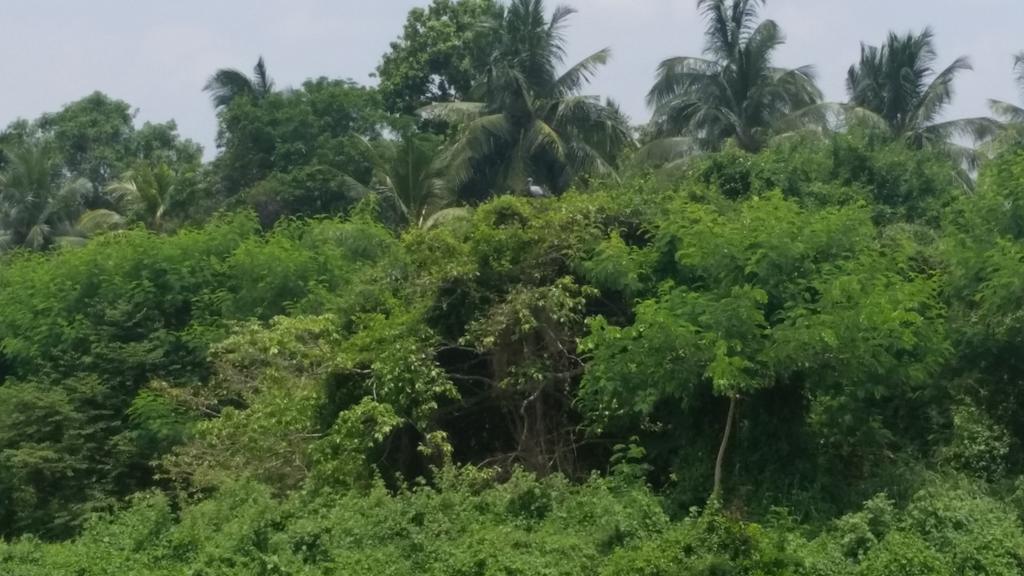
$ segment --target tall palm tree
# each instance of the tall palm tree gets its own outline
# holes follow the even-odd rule
[[[648,104],[653,110],[651,133],[654,138],[690,138],[702,149],[715,150],[728,140],[734,140],[740,148],[753,152],[759,150],[776,131],[782,121],[819,102],[821,94],[815,83],[814,69],[808,66],[790,69],[773,66],[773,54],[785,41],[779,25],[771,20],[758,21],[758,10],[765,0],[698,0],[698,7],[707,22],[704,57],[675,57],[664,60],[658,67],[656,80],[647,97]]]
[[[92,185],[85,179],[62,181],[48,151],[43,146],[27,145],[7,152],[8,162],[0,179],[0,248],[19,247],[41,250],[56,244],[80,244],[90,235],[119,225],[122,217],[111,210],[86,210],[82,201],[92,193]]]
[[[256,100],[262,99],[273,92],[274,84],[267,70],[263,57],[261,55],[253,70],[253,77],[249,77],[237,69],[220,69],[210,78],[204,87],[204,91],[209,92],[215,108],[220,109],[226,107],[239,97],[247,97]]]
[[[171,207],[178,199],[179,188],[177,176],[165,163],[154,167],[144,166],[126,175],[124,179],[109,186],[106,191],[116,203],[126,208],[125,212],[134,216],[144,223],[147,228],[156,232],[164,232],[167,223],[166,217]]]
[[[614,175],[618,154],[632,142],[628,123],[617,107],[594,96],[581,95],[580,91],[611,55],[608,49],[599,50],[559,74],[566,52],[565,27],[568,19],[576,10],[561,5],[547,18],[543,0],[514,0],[501,8],[488,26],[495,43],[489,62],[471,93],[477,101],[470,103],[438,103],[423,109],[420,114],[460,123],[463,131],[450,153],[450,170],[457,186],[471,179],[486,180],[492,189],[523,190],[529,177],[556,193],[565,190],[582,176]]]
[[[387,153],[365,141],[375,168],[374,181],[371,187],[365,187],[349,177],[349,192],[356,197],[376,192],[384,199],[387,207],[392,208],[402,226],[409,227],[429,228],[442,221],[465,214],[466,208],[452,207],[456,200],[454,188],[445,174],[447,168],[441,139],[434,135],[423,133],[406,133]]]
[[[991,109],[995,115],[1010,124],[1019,125],[1024,125],[1024,108],[1007,102],[996,100],[990,100],[989,103]],[[1019,52],[1015,57],[1014,70],[1017,82],[1023,96],[1024,94],[1024,52]]]
[[[973,150],[955,143],[953,139],[967,137],[982,141],[994,134],[999,124],[990,118],[969,118],[940,121],[942,113],[952,100],[954,81],[959,73],[973,69],[966,57],[958,58],[937,74],[933,65],[937,58],[932,31],[927,28],[919,34],[909,33],[902,36],[891,32],[882,47],[862,45],[860,61],[849,69],[847,83],[850,105],[859,111],[871,113],[896,136],[902,138],[915,147],[936,146],[947,150],[958,159],[971,163],[975,160]]]

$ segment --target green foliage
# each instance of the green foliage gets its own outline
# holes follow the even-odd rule
[[[453,468],[440,477],[436,488],[422,487],[389,495],[379,484],[360,492],[323,495],[297,494],[280,500],[259,483],[235,482],[200,502],[175,503],[156,493],[138,495],[116,513],[95,517],[79,537],[60,544],[42,544],[30,537],[0,546],[0,570],[17,575],[64,573],[109,574],[176,574],[184,571],[225,574],[333,574],[339,571],[374,571],[399,576],[497,573],[571,575],[581,574],[667,576],[695,574],[845,576],[984,573],[998,576],[1016,574],[1022,569],[1024,533],[1017,521],[974,488],[941,482],[918,494],[907,508],[898,508],[880,496],[808,540],[782,510],[762,524],[737,520],[712,505],[671,522],[648,490],[594,478],[576,486],[556,476],[542,480],[518,472],[498,485],[483,471]]]
[[[183,203],[187,200],[186,193],[187,179],[191,174],[175,174],[167,164],[152,166],[142,164],[133,171],[124,174],[124,180],[107,188],[107,192],[113,196],[116,202],[124,207],[123,211],[153,231],[160,232],[167,230],[169,217],[175,212],[183,212]]]
[[[348,81],[321,79],[307,81],[298,91],[273,92],[260,99],[242,98],[234,100],[219,112],[220,127],[218,143],[221,153],[213,164],[219,195],[228,200],[237,198],[257,211],[268,226],[283,216],[296,215],[337,214],[354,203],[346,188],[350,178],[366,184],[370,181],[374,165],[360,138],[377,138],[384,119],[376,92]]]
[[[771,61],[783,38],[775,22],[758,19],[761,0],[700,0],[708,24],[706,57],[666,60],[650,96],[655,122],[635,131],[615,104],[580,93],[611,55],[603,49],[566,68],[568,6],[548,11],[541,0],[439,0],[412,12],[379,68],[379,88],[325,77],[278,89],[261,57],[251,75],[225,68],[206,85],[219,121],[218,154],[211,162],[170,123],[136,125],[131,106],[98,93],[0,133],[0,239],[8,250],[0,254],[0,574],[53,574],[730,575],[842,576],[1024,574],[1024,366],[1019,359],[1024,340],[1024,159],[1017,127],[1005,131],[981,166],[949,137],[991,134],[990,119],[938,122],[964,60],[935,75],[931,34],[892,36],[883,48],[866,47],[850,78],[852,105],[822,105],[809,68],[779,69]],[[994,111],[1015,123],[1019,109],[997,102]],[[635,134],[648,145],[633,154]]]
[[[1000,429],[1009,432],[1009,460],[1014,468],[1020,466],[1022,433],[1016,380],[1022,369],[1015,352],[1024,337],[1019,312],[1022,236],[1018,197],[1024,177],[1024,155],[1015,150],[1009,150],[993,161],[980,176],[977,195],[960,201],[950,212],[942,253],[947,262],[946,290],[950,299],[950,322],[957,347],[958,383],[969,403],[982,408],[981,419],[992,418],[991,428],[954,441],[963,452],[965,441],[969,444],[981,441],[989,445],[984,454],[975,453],[973,472],[981,472],[994,466],[1001,467],[999,453],[1007,448]]]
[[[891,31],[882,47],[862,45],[859,62],[849,68],[847,86],[851,105],[857,107],[857,113],[870,115],[890,130],[895,137],[904,139],[916,148],[929,146],[948,151],[956,159],[974,165],[977,160],[973,151],[954,142],[955,138],[965,136],[983,140],[995,133],[999,124],[990,118],[974,118],[940,121],[943,110],[951,102],[953,95],[953,84],[958,74],[972,69],[968,58],[960,57],[938,73],[932,68],[937,57],[932,30],[926,27],[920,34],[908,33],[902,36]]]
[[[390,111],[408,115],[431,103],[464,100],[487,64],[489,34],[482,24],[497,10],[497,4],[491,0],[434,0],[429,6],[410,10],[400,38],[391,43],[389,51],[384,55],[376,73],[380,81],[379,89],[386,108]]]
[[[44,115],[34,122],[30,139],[44,141],[51,145],[61,168],[69,174],[85,179],[93,185],[95,194],[99,195],[106,186],[114,181],[138,162],[165,163],[180,171],[194,170],[198,167],[202,152],[199,145],[178,135],[176,124],[172,121],[156,124],[147,122],[140,128],[134,127],[135,112],[127,102],[113,99],[98,91],[86,97],[67,105],[59,112]],[[24,144],[29,142],[22,139],[11,144]]]
[[[80,101],[70,104],[58,113],[44,116],[39,120],[41,132],[50,133],[67,169],[72,173],[85,178],[100,189],[128,167],[122,163],[129,157],[134,129],[133,114],[128,103],[111,99],[102,93],[96,92]]]
[[[814,69],[808,66],[791,69],[775,68],[772,61],[775,52],[784,42],[783,32],[773,20],[757,21],[761,0],[699,0],[698,5],[706,20],[705,57],[673,57],[660,62],[655,83],[646,96],[648,104],[654,111],[650,129],[655,138],[684,137],[696,142],[699,149],[717,150],[727,141],[733,141],[743,150],[756,152],[776,133],[785,132],[800,124],[798,115],[821,100],[821,93],[815,83]]]
[[[1017,574],[1024,565],[1024,534],[1018,520],[996,501],[982,493],[977,487],[954,481],[936,483],[915,495],[905,510],[895,510],[889,500],[879,497],[867,502],[862,511],[843,517],[808,546],[808,574],[851,574],[866,575],[983,573],[988,574]]]
[[[451,149],[449,170],[468,198],[479,199],[503,192],[526,192],[529,183],[535,181],[552,192],[559,193],[588,178],[613,178],[619,157],[632,143],[626,118],[613,103],[579,93],[610,56],[609,49],[600,50],[561,72],[556,71],[566,58],[565,21],[576,11],[565,7],[555,10],[549,20],[541,0],[514,0],[499,8],[486,24],[491,42],[487,65],[473,86],[475,102],[436,103],[420,111],[424,118],[458,123],[459,134]]]
[[[644,490],[618,490],[598,478],[578,487],[556,477],[540,481],[521,473],[496,488],[479,489],[492,481],[478,472],[449,472],[438,489],[421,488],[392,496],[378,486],[367,492],[275,500],[266,488],[250,483],[232,484],[204,502],[186,506],[177,522],[167,522],[171,514],[165,497],[154,495],[138,498],[130,508],[90,525],[81,537],[71,542],[47,546],[43,555],[34,552],[40,546],[29,539],[0,547],[0,570],[8,574],[58,573],[71,570],[95,573],[171,574],[187,569],[197,573],[242,574],[332,574],[341,571],[386,573],[394,576],[504,573],[570,575],[597,573],[606,558],[621,545],[641,541],[665,529],[667,522],[656,501]]]
[[[901,142],[891,142],[862,131],[843,134],[834,134],[824,139],[817,135],[796,135],[773,141],[760,154],[752,155],[733,148],[695,160],[689,170],[697,180],[716,189],[729,199],[738,199],[763,195],[776,190],[809,208],[866,204],[871,210],[875,223],[921,222],[934,226],[941,221],[943,210],[962,195],[963,187],[951,170],[949,160],[939,152],[915,150]]]
[[[343,288],[371,263],[383,260],[396,242],[378,225],[354,222],[321,221],[301,226],[284,226],[268,237],[259,236],[253,216],[235,215],[212,223],[201,230],[186,230],[165,239],[136,230],[103,237],[79,250],[60,252],[49,257],[24,255],[6,261],[0,272],[0,306],[11,311],[0,320],[0,346],[4,379],[23,381],[26,390],[53,390],[15,415],[46,422],[57,409],[68,425],[49,432],[9,421],[0,450],[20,451],[40,443],[49,455],[21,459],[25,478],[38,471],[40,482],[52,483],[56,506],[73,518],[82,511],[67,506],[90,501],[89,490],[121,494],[152,481],[151,461],[163,455],[186,434],[190,418],[170,426],[184,416],[171,406],[154,405],[152,396],[136,396],[152,382],[173,389],[187,388],[198,380],[205,380],[212,370],[208,349],[229,334],[231,320],[268,320],[295,307],[319,314],[330,307],[351,314],[374,302],[365,290],[349,293]],[[9,513],[37,518],[48,509],[26,503],[13,507]],[[13,531],[41,525],[27,519],[4,523]],[[53,465],[69,471],[61,473],[44,472]]]
[[[89,233],[89,220],[119,223],[120,217],[115,213],[105,210],[86,211],[85,203],[91,192],[91,184],[83,179],[69,179],[63,176],[53,160],[50,149],[35,145],[28,145],[9,150],[6,170],[0,176],[0,249],[21,248],[42,250],[58,244],[73,245],[81,242]]]
[[[737,521],[726,516],[713,505],[702,511],[692,511],[691,516],[676,524],[656,538],[624,549],[613,556],[602,571],[602,575],[612,576],[637,574],[647,576],[702,575],[758,575],[762,574],[795,575],[802,566],[797,546],[800,539],[780,531],[774,533],[760,526]]]
[[[941,310],[933,281],[909,271],[898,253],[879,245],[866,210],[854,207],[810,211],[775,194],[738,203],[700,204],[681,198],[664,213],[654,245],[661,251],[657,294],[637,303],[633,323],[619,327],[600,317],[593,319],[584,346],[591,356],[580,397],[597,422],[613,425],[637,418],[648,426],[675,427],[707,410],[722,410],[707,395],[749,398],[746,410],[771,409],[778,395],[797,394],[806,400],[798,413],[807,429],[790,429],[788,437],[766,439],[751,427],[740,434],[743,446],[769,459],[749,472],[761,479],[774,460],[772,442],[799,445],[808,432],[821,444],[824,468],[815,474],[828,474],[830,455],[842,454],[865,463],[888,446],[924,441],[933,430],[927,421],[908,427],[901,411],[914,403],[941,394],[931,386],[949,351],[941,321]],[[792,414],[783,413],[760,424],[781,431]],[[805,458],[817,451],[806,445]],[[869,474],[867,468],[846,478]],[[689,460],[678,466],[693,469]]]
[[[211,100],[216,108],[221,108],[229,106],[237,100],[259,101],[272,94],[275,86],[273,81],[269,75],[264,59],[260,56],[253,70],[253,75],[251,79],[235,69],[222,69],[217,71],[208,81],[203,90],[211,93]]]

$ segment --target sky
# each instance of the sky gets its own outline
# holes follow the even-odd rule
[[[0,127],[20,117],[34,118],[99,89],[138,108],[137,122],[176,120],[182,134],[203,144],[209,158],[215,151],[216,118],[202,85],[217,68],[232,67],[249,70],[261,54],[278,86],[296,86],[309,77],[327,76],[374,84],[372,73],[389,43],[399,35],[408,10],[429,0],[0,0]],[[778,53],[779,66],[814,65],[827,100],[843,100],[846,68],[858,58],[860,42],[881,43],[889,30],[903,31],[931,26],[936,33],[940,67],[962,54],[970,57],[976,69],[961,77],[948,117],[984,115],[988,97],[1017,102],[1023,99],[1012,77],[1012,55],[1024,49],[1020,26],[1024,19],[1024,0],[768,0],[764,15],[779,22],[789,41]],[[614,57],[585,92],[614,98],[637,123],[650,116],[643,102],[658,62],[669,56],[701,54],[704,25],[696,11],[696,0],[568,0],[579,11],[570,22],[568,33],[570,63],[604,47],[611,47]]]

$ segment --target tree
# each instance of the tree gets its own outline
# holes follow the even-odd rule
[[[134,112],[127,102],[112,99],[99,91],[68,105],[60,111],[52,114],[44,114],[38,121],[41,135],[52,140],[52,150],[56,160],[62,164],[65,172],[87,179],[93,186],[92,202],[102,201],[102,189],[129,168],[135,158],[134,133]]]
[[[998,100],[990,100],[989,103],[994,114],[1009,123],[1017,125],[1024,124],[1024,108],[1014,104]],[[1024,52],[1020,52],[1014,56],[1014,69],[1017,83],[1024,94]]]
[[[705,57],[676,57],[665,60],[659,66],[656,80],[647,97],[648,105],[653,108],[652,131],[656,138],[687,137],[697,140],[700,148],[714,150],[731,138],[743,150],[757,152],[776,131],[783,121],[819,101],[821,96],[814,80],[814,70],[809,66],[790,69],[774,67],[772,60],[775,52],[785,41],[778,24],[771,20],[758,21],[758,9],[764,0],[699,0],[698,6],[707,21]]]
[[[174,120],[163,123],[157,123],[145,122],[142,127],[136,130],[134,136],[136,161],[151,164],[164,164],[173,171],[179,173],[188,173],[198,171],[202,163],[203,148],[194,141],[181,138],[177,131],[178,127]]]
[[[9,152],[17,149],[29,144],[40,141],[41,137],[38,122],[32,122],[26,119],[21,118],[10,123],[0,134],[0,170],[3,170],[9,162]]]
[[[434,0],[427,8],[415,7],[409,13],[401,37],[392,43],[376,70],[382,100],[388,111],[409,114],[431,103],[463,100],[468,95],[480,72],[485,68],[492,40],[483,24],[497,12],[497,3],[493,0]]]
[[[84,210],[84,198],[88,196],[93,186],[82,178],[69,180],[62,179],[48,150],[40,146],[27,146],[9,152],[10,161],[0,179],[0,245],[20,246],[40,251],[54,244],[78,244],[91,234],[119,224],[121,219],[115,212],[103,209]]]
[[[58,112],[42,114],[37,120],[19,120],[11,123],[0,135],[0,146],[10,149],[45,142],[53,161],[63,173],[82,177],[92,184],[92,191],[83,198],[91,208],[110,208],[104,189],[140,162],[166,163],[174,170],[181,173],[197,171],[202,161],[202,147],[195,142],[181,137],[173,120],[163,123],[146,122],[137,130],[134,124],[135,113],[127,102],[113,99],[101,93],[97,92],[65,106]],[[5,161],[0,156],[0,168]]]
[[[253,70],[253,77],[248,77],[240,70],[228,68],[219,70],[212,75],[203,89],[210,94],[215,108],[220,109],[227,107],[238,98],[245,97],[260,100],[273,93],[274,83],[267,70],[263,57],[260,56]]]
[[[385,207],[393,211],[401,226],[427,228],[444,219],[466,213],[466,209],[450,207],[455,201],[454,191],[445,173],[443,142],[440,138],[431,134],[408,132],[397,142],[381,144],[378,148],[364,141],[370,151],[375,167],[375,174],[370,187],[364,186],[353,180],[350,184],[355,195],[373,194],[373,187],[383,198]]]
[[[796,460],[809,463],[839,455],[865,467],[855,474],[868,473],[868,460],[890,442],[908,442],[928,435],[923,422],[907,423],[899,413],[932,394],[932,377],[942,367],[947,350],[933,283],[929,279],[901,273],[905,254],[876,245],[876,231],[863,207],[808,211],[774,193],[733,204],[719,200],[697,204],[683,198],[660,210],[658,231],[643,276],[655,280],[624,327],[597,316],[590,320],[590,334],[582,341],[588,362],[579,398],[601,426],[616,426],[616,419],[638,418],[626,431],[674,429],[673,438],[687,443],[686,457],[670,447],[680,480],[721,498],[727,461],[737,484],[762,487],[772,463],[744,461],[739,457],[776,459],[785,446],[801,445],[799,426],[809,426],[822,454],[800,452]],[[776,398],[793,394],[801,400],[776,405]],[[787,466],[787,483],[799,472]],[[748,447],[741,453],[732,448],[735,444]]]
[[[948,150],[956,158],[969,163],[974,163],[974,151],[953,142],[956,137],[969,137],[979,141],[995,134],[998,124],[990,118],[969,118],[940,121],[944,110],[952,100],[954,82],[958,74],[973,69],[967,57],[960,57],[937,74],[933,66],[937,58],[932,31],[927,28],[918,35],[910,32],[903,36],[891,32],[882,47],[862,45],[860,60],[848,70],[847,87],[851,104],[858,111],[867,111],[888,128],[894,136],[907,140],[914,147],[934,146]]]
[[[995,117],[1002,122],[1000,135],[986,143],[985,152],[992,157],[999,156],[999,151],[1019,148],[1024,139],[1024,108],[1016,104],[999,100],[989,99],[989,107]],[[1022,95],[1024,95],[1024,51],[1014,55],[1014,70],[1015,78]]]
[[[334,213],[352,203],[341,184],[346,176],[366,185],[371,178],[374,167],[360,139],[377,140],[386,118],[375,90],[358,85],[350,81],[320,78],[305,82],[301,89],[272,93],[257,102],[250,98],[237,99],[220,111],[218,143],[221,152],[212,165],[220,195],[225,200],[246,202],[260,210],[265,206],[270,222],[282,215]],[[268,185],[252,199],[250,193],[264,181]]]
[[[529,177],[556,192],[564,191],[581,177],[614,174],[618,154],[632,142],[628,123],[618,108],[595,97],[578,95],[586,83],[610,58],[610,49],[601,49],[557,75],[556,70],[563,62],[566,50],[564,28],[567,20],[576,10],[561,5],[547,18],[543,0],[516,0],[501,8],[489,24],[489,35],[495,45],[481,80],[472,89],[479,101],[472,103],[438,103],[425,108],[422,115],[462,122],[461,132],[451,151],[450,164],[453,178],[459,186],[472,180],[488,192],[502,190],[523,190]]]
[[[127,208],[126,212],[138,219],[149,229],[158,232],[164,232],[166,225],[166,215],[176,203],[180,201],[179,196],[181,192],[177,181],[177,177],[166,164],[160,164],[154,167],[144,165],[127,175],[125,179],[110,186],[107,190],[118,204],[123,205]]]

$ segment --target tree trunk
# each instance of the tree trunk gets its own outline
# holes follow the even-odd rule
[[[720,445],[715,465],[714,478],[714,485],[712,494],[712,498],[716,499],[720,498],[721,494],[723,470],[724,461],[731,434],[737,402],[737,398],[734,394],[730,399],[725,428]]]

